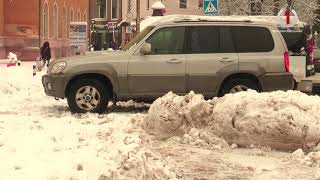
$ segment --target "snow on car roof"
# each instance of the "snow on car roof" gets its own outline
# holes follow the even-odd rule
[[[254,22],[258,22],[262,23],[269,24],[281,25],[281,19],[277,16],[209,16],[189,15],[168,15],[166,16],[154,16],[148,17],[142,21],[141,20],[140,29],[142,30],[148,26],[158,24],[170,23],[180,21],[203,21],[232,22],[236,21],[243,22],[247,21]],[[297,22],[299,26],[303,25],[304,23],[298,20],[298,22]],[[286,17],[283,17],[283,21],[284,19]]]

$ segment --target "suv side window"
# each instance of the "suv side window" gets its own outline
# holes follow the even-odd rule
[[[191,27],[190,32],[191,47],[190,48],[192,54],[213,53],[233,53],[235,52],[233,44],[233,42],[231,34],[229,27],[209,26],[200,26],[196,27]]]
[[[267,28],[261,27],[231,27],[238,53],[244,53],[265,52],[272,52],[275,47],[274,41],[271,33]]]
[[[150,36],[146,42],[151,44],[151,54],[180,54],[184,53],[185,35],[185,28],[183,27],[170,27],[166,28],[163,28],[158,30]]]

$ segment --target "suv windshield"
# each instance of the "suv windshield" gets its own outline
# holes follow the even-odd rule
[[[153,30],[154,26],[149,26],[146,28],[132,39],[123,49],[125,51],[129,50],[143,39],[147,34]]]

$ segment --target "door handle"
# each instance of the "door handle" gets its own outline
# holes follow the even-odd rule
[[[170,59],[172,60],[168,60],[167,63],[176,64],[182,63],[182,61],[175,59]]]
[[[227,57],[224,57],[220,59],[219,62],[225,62],[229,63],[230,62],[234,62],[234,60]]]

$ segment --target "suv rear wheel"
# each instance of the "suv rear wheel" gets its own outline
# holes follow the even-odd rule
[[[251,79],[245,78],[234,78],[229,80],[224,83],[220,92],[220,96],[223,96],[227,94],[232,94],[244,91],[246,91],[249,89],[255,90],[259,92],[260,90],[257,82]]]
[[[102,82],[96,79],[90,78],[86,79],[80,79],[75,81],[70,87],[67,99],[70,110],[74,113],[87,113],[85,112],[101,113],[105,112],[108,105],[109,99],[109,94],[106,87]]]

